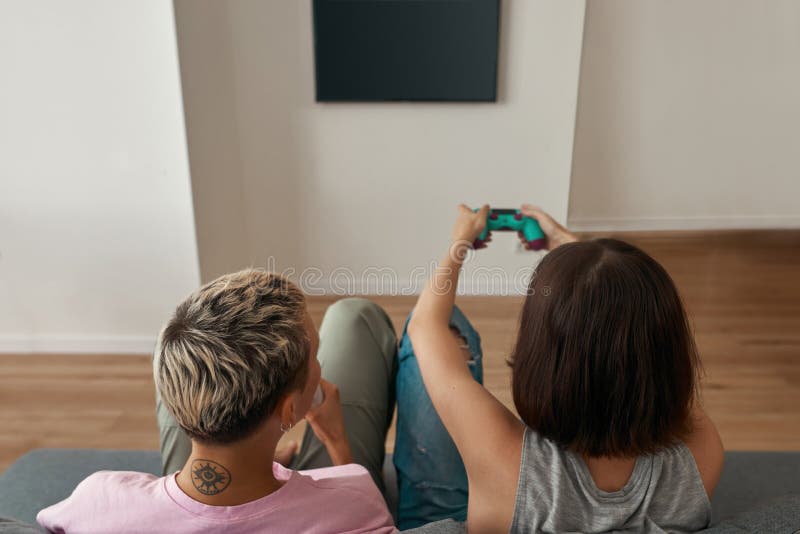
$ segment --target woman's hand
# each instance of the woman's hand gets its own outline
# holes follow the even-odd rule
[[[577,237],[556,221],[548,214],[538,207],[528,204],[523,204],[520,210],[523,216],[531,217],[537,221],[546,237],[546,246],[547,250],[551,250],[563,244],[578,241]],[[519,235],[524,247],[529,248],[528,243],[520,231]]]
[[[461,242],[474,243],[484,230],[486,228],[489,205],[483,205],[476,213],[463,203],[458,208],[459,212],[453,229],[452,238],[455,243]],[[479,244],[477,248],[485,248],[486,244],[492,239],[490,233],[484,242]]]
[[[321,379],[320,386],[324,395],[324,400],[319,406],[310,409],[306,415],[306,419],[309,423],[318,439],[325,445],[334,465],[341,465],[352,463],[352,456],[344,425],[339,390],[333,383]]]

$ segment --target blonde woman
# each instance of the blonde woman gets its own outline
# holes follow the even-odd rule
[[[168,532],[172,533],[223,532],[389,533],[397,531],[380,491],[385,437],[394,404],[393,387],[396,364],[396,336],[387,315],[377,306],[363,299],[340,300],[329,309],[318,335],[300,290],[284,278],[258,270],[248,270],[221,277],[198,290],[182,303],[161,333],[154,356],[154,374],[159,397],[159,421],[166,474],[162,478],[140,472],[97,472],[82,482],[68,499],[38,513],[39,524],[54,532]],[[291,462],[292,470],[273,461],[281,435],[304,417],[311,423],[300,455]],[[321,406],[310,408],[319,385],[325,394]]]

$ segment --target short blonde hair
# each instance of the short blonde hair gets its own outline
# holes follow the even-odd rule
[[[160,333],[154,356],[154,375],[157,388],[166,407],[191,438],[208,443],[230,443],[248,436],[274,409],[282,394],[294,388],[302,387],[305,383],[310,346],[305,320],[305,300],[301,291],[284,277],[261,270],[249,269],[220,277],[197,290],[178,306],[173,316]]]

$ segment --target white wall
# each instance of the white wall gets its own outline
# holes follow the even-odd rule
[[[668,2],[629,0],[602,0],[587,5],[569,219],[574,229],[650,229],[800,227],[800,2],[793,0],[754,1],[750,0],[675,0]]]
[[[583,0],[506,0],[502,7],[499,102],[490,104],[377,103],[321,104],[314,101],[311,1],[176,0],[176,13],[203,279],[252,263],[263,265],[270,256],[277,258],[279,268],[317,267],[327,274],[341,267],[360,273],[369,267],[391,267],[400,285],[441,253],[448,240],[457,202],[477,205],[486,201],[498,207],[515,207],[527,201],[540,203],[562,220],[566,217],[584,8]],[[480,255],[480,265],[501,267],[506,273],[533,264],[533,255],[513,253],[513,236],[498,236],[494,247]],[[354,291],[392,290],[385,283],[357,282]],[[209,125],[216,125],[216,134],[209,134]]]
[[[167,0],[110,1],[104,0],[3,0],[0,4],[0,260],[0,351],[58,351],[147,352],[168,312],[199,283],[172,8]]]

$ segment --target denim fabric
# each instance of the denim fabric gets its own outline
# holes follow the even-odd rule
[[[398,411],[394,462],[397,473],[399,490],[398,517],[398,528],[402,530],[413,528],[435,521],[450,518],[460,521],[466,521],[468,497],[468,481],[463,463],[456,447],[435,410],[424,386],[411,341],[407,334],[407,319],[398,353],[397,395]],[[458,331],[468,347],[471,357],[468,363],[472,375],[479,384],[483,379],[482,354],[479,335],[459,309],[454,307],[450,320],[450,326]]]

